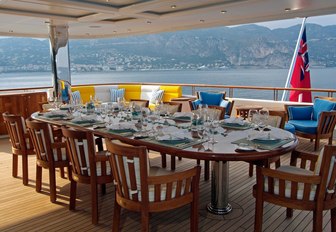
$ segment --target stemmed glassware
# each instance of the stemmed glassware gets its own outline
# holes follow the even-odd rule
[[[52,108],[55,108],[55,100],[54,96],[49,96],[48,98],[48,102]]]
[[[257,126],[258,123],[257,122],[259,119],[259,114],[258,110],[254,109],[250,109],[248,113],[248,120],[253,126]]]
[[[269,113],[268,109],[264,108],[260,110],[259,111],[259,121],[258,126],[260,131],[264,131],[264,130],[267,125],[268,117],[269,117]]]

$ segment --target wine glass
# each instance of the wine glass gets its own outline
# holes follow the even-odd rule
[[[248,113],[248,119],[249,123],[255,127],[256,127],[258,123],[257,122],[259,119],[259,114],[258,110],[254,109],[250,109]]]
[[[259,124],[258,124],[260,132],[261,131],[263,131],[267,125],[268,117],[269,117],[269,113],[268,109],[264,108],[260,110],[259,111]]]
[[[215,140],[215,134],[217,130],[217,129],[219,126],[219,120],[216,119],[212,121],[211,124],[210,131],[212,135],[212,138],[210,140],[211,144],[214,144],[219,142]]]
[[[54,95],[53,97],[52,95],[48,97],[48,104],[53,108],[55,108],[55,100]]]

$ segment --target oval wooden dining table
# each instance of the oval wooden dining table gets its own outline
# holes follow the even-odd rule
[[[211,201],[207,206],[208,211],[214,214],[221,215],[226,214],[232,211],[228,196],[229,190],[229,161],[241,161],[252,162],[257,165],[263,165],[265,160],[276,156],[280,156],[292,151],[297,146],[298,142],[297,138],[291,133],[278,128],[271,128],[276,133],[280,133],[290,138],[289,142],[279,147],[269,150],[257,148],[251,151],[242,151],[237,150],[238,146],[235,142],[245,138],[254,129],[238,130],[229,129],[226,133],[219,133],[214,136],[217,143],[210,145],[211,151],[206,151],[208,144],[205,142],[195,143],[191,146],[185,146],[181,147],[177,146],[169,146],[159,143],[153,139],[136,139],[132,136],[127,135],[127,136],[109,132],[107,128],[94,129],[94,126],[86,126],[76,125],[66,120],[57,120],[44,117],[39,113],[37,112],[31,115],[33,119],[42,121],[59,126],[66,126],[73,127],[78,129],[91,131],[96,135],[106,138],[113,139],[117,139],[129,144],[146,146],[148,149],[185,158],[212,161],[211,196]]]

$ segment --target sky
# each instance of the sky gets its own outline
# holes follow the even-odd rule
[[[282,20],[277,21],[273,21],[261,23],[255,23],[258,25],[264,26],[270,28],[270,29],[281,28],[285,28],[302,23],[302,18],[298,18],[294,19]],[[336,25],[336,15],[334,14],[335,15],[331,15],[312,17],[308,17],[306,21],[306,23],[313,23],[318,24],[323,26],[332,25]]]

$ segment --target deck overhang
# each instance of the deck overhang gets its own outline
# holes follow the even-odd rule
[[[149,0],[88,0],[84,1],[76,0],[0,0],[0,36],[12,36],[27,37],[48,38],[48,25],[69,25],[69,38],[75,39],[117,37],[174,31],[221,26],[226,26],[286,19],[324,15],[336,13],[336,0],[330,0],[245,0]]]

